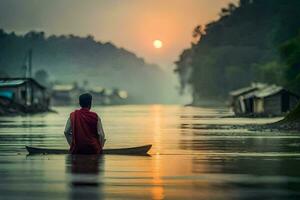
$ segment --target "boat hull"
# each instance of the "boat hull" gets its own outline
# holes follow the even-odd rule
[[[146,145],[142,146],[126,148],[109,149],[105,149],[103,150],[103,154],[118,155],[148,155],[147,152],[151,149],[152,145]],[[26,148],[30,155],[31,154],[69,154],[69,150],[65,149],[60,149],[42,148],[36,147],[26,146]]]

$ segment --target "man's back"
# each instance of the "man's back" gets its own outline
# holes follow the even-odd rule
[[[73,136],[72,137],[72,142],[71,146],[70,151],[73,154],[100,154],[102,149],[99,140],[99,136],[97,130],[98,117],[96,113],[92,112],[91,112],[87,109],[82,108],[71,113],[70,116],[72,131]]]
[[[70,153],[75,154],[99,154],[102,152],[102,148],[104,144],[104,133],[100,119],[96,113],[90,111],[91,103],[91,96],[88,94],[84,94],[79,97],[86,95],[89,101],[85,105],[83,100],[80,100],[80,104],[82,108],[71,113],[66,125],[65,132],[66,137],[68,142],[70,146]]]

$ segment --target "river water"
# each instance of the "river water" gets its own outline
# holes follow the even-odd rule
[[[101,116],[107,139],[106,148],[137,146],[147,144],[154,144],[148,156],[119,156],[115,155],[95,156],[45,155],[28,156],[24,145],[57,148],[68,148],[63,133],[65,122],[68,115],[74,108],[70,107],[56,107],[57,113],[40,114],[32,116],[0,117],[0,199],[38,199],[176,199],[300,199],[300,135],[293,133],[250,131],[240,128],[232,128],[231,125],[255,124],[273,122],[280,118],[262,119],[248,119],[225,117],[231,114],[227,108],[206,108],[186,107],[171,105],[133,105],[128,106],[96,107],[92,109]]]

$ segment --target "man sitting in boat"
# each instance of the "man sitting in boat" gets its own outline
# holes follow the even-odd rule
[[[98,115],[94,112],[90,111],[92,103],[92,95],[86,93],[79,96],[79,103],[82,108],[71,113],[67,121],[64,133],[66,137],[67,141],[70,146],[70,154],[101,154],[104,144],[105,140],[105,136],[102,125],[101,120]]]

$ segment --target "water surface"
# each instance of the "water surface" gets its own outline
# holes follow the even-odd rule
[[[137,146],[147,144],[153,144],[149,157],[139,156],[119,156],[113,155],[93,156],[47,155],[27,156],[24,145],[57,148],[68,148],[63,133],[65,122],[69,114],[75,108],[69,107],[56,107],[57,113],[42,114],[31,116],[7,117],[0,117],[0,199],[140,199],[277,199],[300,199],[300,135],[294,133],[251,131],[244,129],[233,129],[230,125],[256,124],[276,121],[279,118],[267,119],[248,119],[225,117],[231,115],[227,108],[202,108],[175,106],[151,105],[97,107],[93,109],[102,117],[107,139],[106,148]]]

